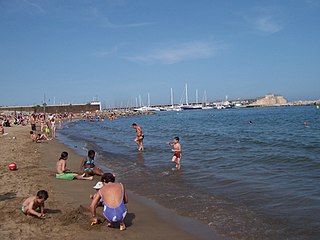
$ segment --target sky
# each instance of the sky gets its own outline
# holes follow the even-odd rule
[[[180,103],[187,82],[189,101],[194,101],[198,89],[199,101],[203,100],[206,90],[207,100],[248,98],[262,96],[268,93],[283,95],[290,101],[320,99],[320,0],[248,0],[244,1],[232,0],[101,0],[0,0],[0,105],[29,105],[42,104],[45,98],[48,104],[75,103],[85,103],[96,97],[108,107],[134,105],[140,94],[143,103],[147,103],[147,94],[150,94],[151,104],[161,104],[170,103],[170,88],[173,88],[175,102]]]

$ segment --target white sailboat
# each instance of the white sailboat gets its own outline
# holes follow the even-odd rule
[[[166,106],[165,111],[180,111],[182,110],[180,106],[174,106],[173,91],[172,87],[171,90],[171,96],[170,101],[171,99],[171,106],[169,107],[167,107]]]
[[[207,103],[207,95],[205,90],[204,92],[204,98],[203,103],[204,101],[202,108],[202,109],[207,110],[213,109],[213,107],[212,106],[208,106]]]
[[[186,110],[192,110],[201,109],[201,106],[197,105],[190,105],[188,102],[188,88],[186,83],[186,90],[185,88],[186,98],[186,105],[183,105],[182,104],[181,109]]]
[[[148,100],[147,98],[148,103],[147,106],[142,106],[141,96],[139,94],[140,105],[141,107],[134,109],[134,111],[146,112],[151,111],[160,111],[160,109],[152,107],[151,108],[150,99],[150,95],[148,92]]]

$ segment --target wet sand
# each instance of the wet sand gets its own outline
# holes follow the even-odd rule
[[[56,239],[104,239],[108,238],[117,239],[218,239],[224,239],[213,232],[206,226],[189,218],[181,217],[169,210],[141,196],[134,194],[127,189],[130,202],[127,204],[128,212],[125,222],[128,230],[120,232],[118,228],[108,228],[106,222],[91,227],[91,215],[88,209],[90,202],[89,195],[96,191],[92,188],[100,177],[95,177],[94,181],[82,181],[78,180],[68,181],[55,179],[55,164],[62,151],[69,152],[68,168],[78,172],[82,157],[65,145],[55,140],[36,144],[31,142],[29,133],[30,127],[15,126],[11,128],[4,128],[8,135],[0,137],[0,151],[2,156],[0,182],[0,231],[1,239],[43,239],[47,238]],[[49,198],[46,202],[46,219],[40,219],[23,215],[20,209],[21,202],[29,196],[35,195],[37,191],[43,189],[48,190]],[[6,166],[14,160],[18,166],[18,171],[9,171]],[[98,208],[97,214],[103,221],[102,208]]]

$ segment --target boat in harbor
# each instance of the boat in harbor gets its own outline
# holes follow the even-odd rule
[[[164,111],[182,111],[182,110],[180,106],[174,105],[173,93],[173,89],[171,87],[171,99],[170,97],[171,102],[171,106],[163,108]],[[160,110],[162,110],[161,108]]]
[[[215,108],[213,106],[209,106],[207,103],[207,100],[206,91],[204,91],[204,97],[202,109],[205,110],[209,110]]]
[[[193,110],[202,109],[202,106],[198,104],[195,105],[189,104],[188,99],[188,87],[186,83],[185,94],[186,99],[186,103],[185,105],[181,105],[180,108],[183,110]],[[197,90],[196,92],[196,98],[197,96]]]
[[[157,111],[161,111],[160,110],[159,108],[151,107],[150,100],[150,95],[148,92],[148,102],[147,106],[143,106],[138,108],[136,108],[132,111],[143,112]],[[141,97],[139,94],[140,106],[142,105]]]

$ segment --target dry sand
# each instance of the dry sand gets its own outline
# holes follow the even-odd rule
[[[82,181],[78,180],[68,181],[55,179],[55,164],[62,151],[69,151],[68,168],[78,172],[81,161],[81,157],[65,145],[55,140],[36,144],[31,142],[29,134],[30,127],[15,126],[11,128],[4,128],[8,135],[0,137],[1,166],[0,185],[0,239],[108,239],[164,239],[168,240],[175,239],[224,239],[218,236],[207,227],[188,218],[181,217],[151,201],[128,191],[129,199],[127,216],[125,220],[128,230],[120,232],[117,228],[108,228],[106,222],[95,226],[91,226],[91,215],[88,209],[90,203],[89,194],[96,192],[92,187],[99,180],[98,176],[92,181]],[[25,216],[20,209],[22,201],[29,196],[35,195],[37,191],[43,189],[48,190],[49,198],[45,204],[47,216],[45,220]],[[7,165],[13,161],[19,166],[17,171],[8,170]],[[101,213],[103,208],[99,208],[96,213],[103,219]]]

